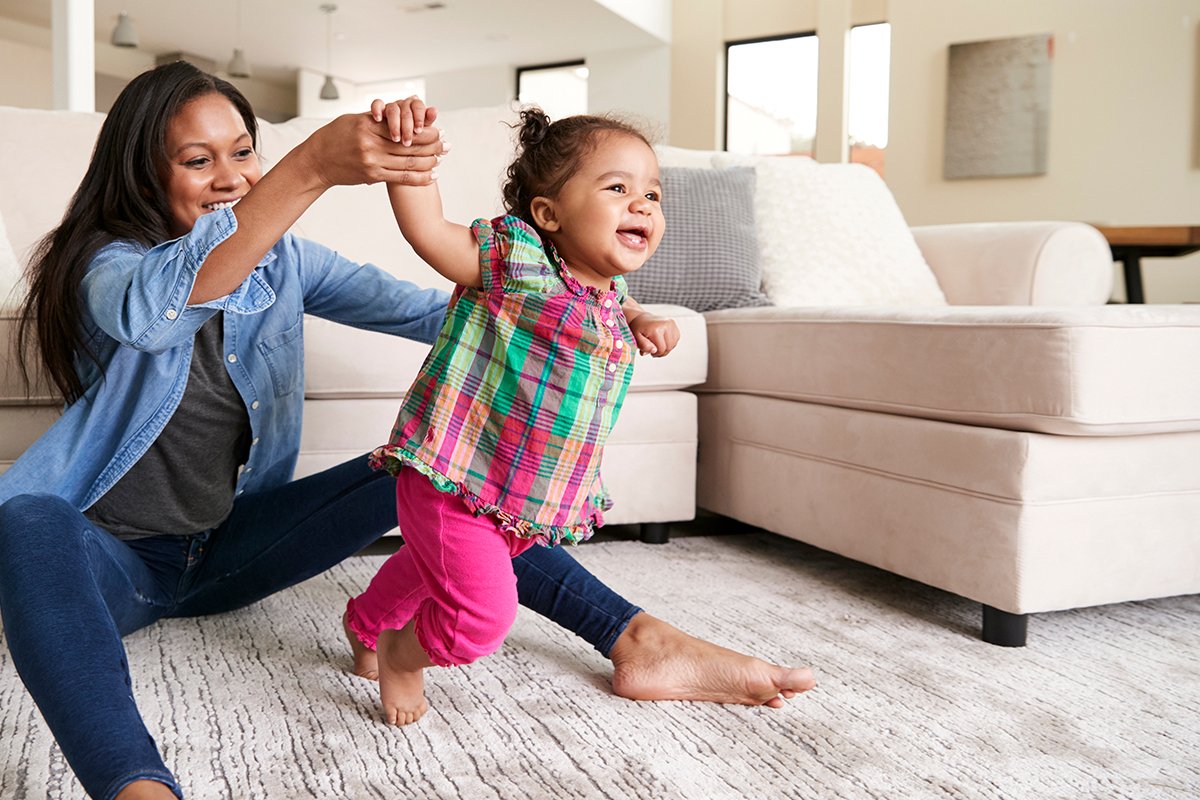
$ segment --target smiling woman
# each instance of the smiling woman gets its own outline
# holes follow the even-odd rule
[[[262,178],[261,165],[246,120],[223,95],[209,94],[194,99],[182,108],[168,124],[164,150],[166,158],[164,183],[169,197],[173,236],[181,236],[190,231],[201,214],[231,208]]]

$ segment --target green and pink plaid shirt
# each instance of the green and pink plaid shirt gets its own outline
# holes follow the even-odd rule
[[[547,545],[588,539],[609,506],[599,476],[603,446],[615,422],[632,374],[634,341],[620,306],[626,292],[624,278],[617,277],[607,292],[581,285],[533,228],[515,216],[476,220],[471,229],[479,243],[483,288],[456,287],[439,336],[402,405],[388,444],[371,453],[371,465],[394,472],[406,464],[428,476],[439,490],[459,494],[476,514],[493,514],[505,529]]]

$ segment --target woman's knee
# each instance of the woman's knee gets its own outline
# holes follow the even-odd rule
[[[80,514],[70,503],[56,495],[31,493],[14,496],[0,505],[0,560],[19,556],[23,553],[32,553],[43,547],[60,547],[68,543],[69,538],[81,536],[82,528],[79,524]]]

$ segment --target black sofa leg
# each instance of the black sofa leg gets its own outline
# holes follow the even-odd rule
[[[665,523],[643,523],[640,527],[640,538],[643,543],[652,544],[664,544],[668,542],[669,538],[669,526]]]
[[[1026,645],[1028,622],[1029,614],[1015,614],[1003,611],[987,605],[982,605],[982,639],[989,644],[1006,647],[1022,647]]]

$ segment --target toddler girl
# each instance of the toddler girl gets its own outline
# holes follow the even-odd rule
[[[665,356],[679,339],[676,324],[645,312],[627,297],[623,275],[642,266],[660,242],[664,230],[657,159],[645,137],[626,123],[604,117],[576,116],[553,122],[535,107],[522,112],[519,150],[503,190],[506,215],[466,227],[444,220],[438,187],[388,184],[389,196],[401,231],[417,253],[437,271],[457,284],[439,335],[399,413],[389,443],[372,452],[372,465],[396,474],[397,511],[405,543],[382,567],[365,592],[349,601],[343,622],[365,647],[376,649],[384,717],[391,724],[410,724],[426,712],[422,670],[431,665],[467,664],[498,649],[516,617],[517,595],[511,559],[536,542],[545,546],[588,539],[608,505],[598,474],[603,446],[615,421],[631,376],[634,349]],[[407,141],[437,114],[411,97],[397,104],[373,103],[373,116],[387,118],[392,138]]]

